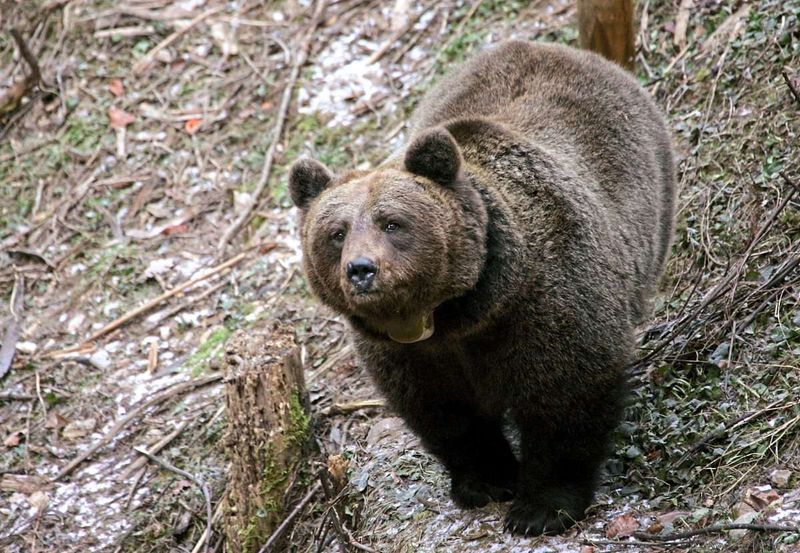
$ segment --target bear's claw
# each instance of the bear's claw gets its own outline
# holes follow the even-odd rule
[[[505,529],[511,533],[530,536],[559,534],[573,525],[582,515],[571,509],[558,508],[554,506],[539,502],[535,503],[523,502],[518,501],[514,502],[508,512],[505,523]]]

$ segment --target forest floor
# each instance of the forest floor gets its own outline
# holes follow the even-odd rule
[[[800,0],[638,2],[638,78],[666,112],[675,136],[680,194],[676,239],[653,319],[642,332],[640,351],[631,369],[634,392],[594,505],[585,520],[561,537],[516,538],[502,532],[503,504],[462,512],[449,502],[445,473],[381,401],[363,368],[355,365],[342,322],[310,297],[302,277],[294,211],[287,199],[285,169],[300,155],[310,155],[336,169],[374,166],[403,143],[406,118],[421,95],[444,71],[473,52],[510,37],[577,45],[573,0],[397,2],[360,0],[278,2],[202,0],[65,0],[26,2],[0,1],[0,275],[0,548],[4,551],[223,551],[220,513],[226,485],[225,410],[219,359],[229,336],[238,329],[260,328],[277,319],[294,325],[303,348],[318,452],[309,462],[316,471],[333,455],[346,461],[347,486],[336,496],[314,495],[287,535],[282,550],[411,552],[800,551],[799,533],[764,529],[800,526],[800,119]],[[143,447],[207,484],[215,514],[212,534],[205,541],[205,501],[194,481],[142,459],[133,447]],[[305,492],[301,481],[286,499],[289,510]],[[733,522],[752,524],[762,532],[717,527]]]

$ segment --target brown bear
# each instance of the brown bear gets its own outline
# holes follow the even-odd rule
[[[625,387],[624,368],[633,355],[635,325],[648,313],[647,305],[663,267],[672,236],[675,193],[670,135],[654,102],[625,71],[594,54],[561,46],[509,41],[466,62],[425,96],[412,120],[412,134],[404,149],[373,170],[334,175],[317,161],[300,160],[290,169],[290,194],[299,211],[305,273],[313,293],[348,320],[357,353],[393,407],[450,472],[452,499],[465,508],[513,498],[506,524],[510,531],[527,534],[558,533],[582,517],[594,494],[598,471],[608,452],[609,437],[620,419]],[[505,419],[512,420],[521,441],[516,456],[502,430]]]

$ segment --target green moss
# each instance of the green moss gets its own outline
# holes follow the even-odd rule
[[[74,116],[69,119],[67,125],[66,130],[63,136],[63,140],[67,145],[82,151],[87,152],[94,150],[100,143],[108,133],[108,123],[98,107],[98,110],[90,112],[82,116]]]
[[[194,376],[200,374],[207,365],[209,360],[219,356],[222,352],[222,347],[233,331],[225,327],[219,327],[211,333],[204,343],[200,345],[197,349],[187,360],[186,365],[192,372]]]
[[[289,475],[288,469],[279,467],[275,460],[270,443],[264,446],[264,456],[266,461],[260,477],[259,494],[263,502],[262,506],[251,518],[246,527],[240,529],[240,540],[245,551],[256,550],[259,544],[263,543],[268,537],[262,530],[264,526],[261,520],[279,512],[280,506],[271,494],[275,488],[285,483]]]
[[[274,490],[285,485],[292,471],[290,467],[281,467],[276,461],[270,443],[264,445],[264,457],[266,461],[262,472],[258,491],[262,501],[262,506],[251,518],[247,525],[240,530],[240,538],[244,551],[249,551],[265,541],[268,537],[259,529],[263,528],[262,520],[278,513],[281,508],[274,496]],[[296,392],[291,394],[288,405],[289,427],[286,432],[286,444],[290,447],[301,447],[308,441],[310,425],[310,418],[303,406],[300,394]]]
[[[293,446],[302,447],[307,441],[309,436],[310,418],[302,404],[299,391],[291,394],[289,405],[289,413],[290,427],[288,432],[287,441],[289,445]]]

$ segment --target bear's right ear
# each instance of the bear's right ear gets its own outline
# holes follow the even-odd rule
[[[454,183],[459,173],[462,162],[462,156],[458,145],[452,135],[445,129],[441,127],[434,127],[423,131],[412,140],[406,151],[404,162],[406,170],[414,174],[423,176],[445,186]]]
[[[321,163],[315,160],[304,158],[294,163],[290,170],[289,179],[289,188],[291,199],[296,206],[301,209],[305,209],[311,201],[319,195],[332,180],[333,176],[329,170]]]

